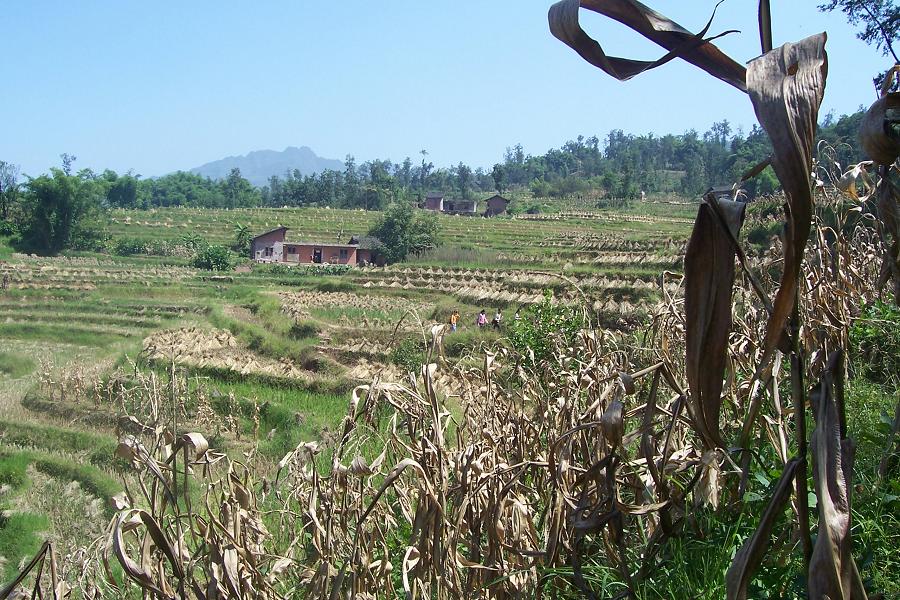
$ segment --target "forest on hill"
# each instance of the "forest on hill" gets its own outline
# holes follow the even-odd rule
[[[518,191],[540,198],[583,197],[601,199],[633,199],[641,194],[667,193],[690,197],[700,194],[711,181],[721,186],[737,181],[746,170],[766,158],[772,152],[767,135],[756,125],[747,133],[724,120],[713,124],[705,134],[692,130],[676,135],[634,135],[615,129],[602,138],[581,136],[541,155],[528,155],[520,144],[507,148],[504,158],[489,171],[459,162],[455,167],[435,167],[424,151],[416,162],[407,156],[401,163],[378,159],[357,163],[353,156],[346,156],[344,171],[326,170],[316,175],[303,175],[297,170],[270,179],[266,186],[254,187],[236,167],[221,181],[184,171],[145,180],[131,173],[120,175],[110,170],[98,174],[86,169],[77,172],[80,178],[100,184],[108,207],[144,209],[175,206],[213,208],[304,206],[380,210],[396,200],[420,200],[431,190],[463,198],[484,193]],[[862,159],[856,134],[864,112],[860,110],[847,116],[826,115],[820,124],[817,139],[834,147],[839,164],[846,166]],[[770,168],[745,185],[749,197],[774,192],[779,184]]]

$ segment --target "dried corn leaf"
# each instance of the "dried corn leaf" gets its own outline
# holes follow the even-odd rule
[[[786,44],[752,61],[747,70],[747,88],[760,123],[770,137],[774,149],[772,165],[788,199],[785,235],[783,273],[767,327],[762,364],[767,362],[775,348],[783,338],[786,323],[792,311],[797,290],[804,250],[810,230],[813,203],[811,181],[812,154],[819,108],[823,97],[827,73],[826,34],[822,33],[807,38],[795,44]]]
[[[809,567],[809,597],[813,600],[828,598],[832,600],[851,600],[854,572],[850,534],[851,516],[850,511],[852,470],[855,446],[851,439],[844,437],[846,428],[841,404],[835,393],[834,376],[841,376],[840,353],[831,360],[817,390],[811,395],[816,423],[811,439],[815,487],[818,500],[819,524],[818,534]]]
[[[773,492],[768,505],[754,534],[745,542],[737,553],[726,575],[727,600],[747,600],[747,588],[767,549],[772,529],[777,518],[783,513],[791,494],[794,477],[797,469],[803,459],[795,458],[786,464],[781,476]]]
[[[760,37],[762,52],[765,53],[771,51],[773,48],[772,23],[771,18],[771,9],[769,0],[760,0],[758,11],[758,16]]]
[[[900,154],[900,140],[890,127],[888,121],[890,113],[896,113],[900,106],[900,93],[887,93],[874,103],[867,111],[860,126],[859,137],[863,149],[868,157],[879,164],[890,166]]]
[[[735,270],[736,247],[731,240],[737,238],[744,217],[745,203],[723,200],[718,202],[720,218],[708,203],[700,206],[692,234],[687,247],[685,259],[686,373],[690,390],[688,407],[697,431],[707,448],[724,446],[719,430],[719,418],[728,338],[732,322],[732,292]]]
[[[878,209],[880,224],[880,233],[884,249],[881,268],[876,286],[881,294],[888,281],[892,281],[895,303],[900,307],[900,211],[898,207],[896,190],[888,177],[883,177],[878,190]]]
[[[704,36],[710,27],[712,19],[700,33],[693,34],[675,22],[634,0],[563,0],[551,6],[548,17],[552,34],[574,50],[588,62],[614,77],[623,81],[668,62],[675,58],[681,58],[742,91],[746,91],[744,67],[723,53]],[[667,50],[667,54],[654,61],[643,61],[607,55],[599,44],[582,29],[579,23],[579,10],[583,7],[620,22]]]

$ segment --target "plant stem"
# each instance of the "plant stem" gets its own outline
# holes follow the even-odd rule
[[[798,525],[799,533],[804,553],[804,560],[807,573],[812,553],[812,545],[810,532],[807,481],[807,457],[806,414],[804,386],[804,363],[799,336],[800,328],[799,305],[799,289],[794,301],[794,306],[790,322],[790,329],[792,349],[791,354],[791,383],[795,422],[795,435],[797,443],[797,455],[800,459],[795,478]]]

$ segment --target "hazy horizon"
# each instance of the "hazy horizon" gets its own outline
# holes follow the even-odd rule
[[[541,154],[580,135],[601,137],[614,128],[633,135],[702,132],[724,118],[747,131],[756,122],[748,97],[679,60],[624,84],[605,76],[552,37],[545,22],[549,2],[503,0],[489,3],[359,5],[274,3],[261,6],[222,6],[206,1],[174,6],[122,5],[106,0],[88,5],[16,0],[6,3],[7,35],[0,40],[0,51],[13,58],[6,71],[14,90],[0,98],[0,111],[9,117],[0,144],[0,159],[20,165],[23,173],[35,175],[57,165],[63,151],[78,157],[75,167],[157,176],[256,151],[308,146],[320,157],[342,161],[349,153],[359,162],[377,158],[400,162],[407,156],[418,162],[422,148],[436,166],[445,167],[461,162],[488,169],[503,158],[505,148],[521,142],[527,154]],[[776,45],[828,30],[830,74],[822,113],[847,114],[875,99],[870,78],[891,63],[860,42],[841,14],[821,14],[813,1],[773,5]],[[755,2],[722,3],[709,33],[744,28],[715,43],[741,63],[758,55]],[[638,58],[658,57],[662,51],[630,31],[583,10],[584,27],[612,54]],[[652,6],[691,30],[699,30],[709,18],[714,3],[687,6],[674,0],[658,0]]]

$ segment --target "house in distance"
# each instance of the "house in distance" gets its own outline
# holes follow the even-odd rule
[[[287,241],[288,227],[279,227],[263,233],[253,238],[251,244],[251,257],[254,261],[263,263],[302,264],[332,264],[359,265],[379,263],[378,249],[381,245],[380,241],[370,236],[354,236],[346,243],[310,241]]]
[[[467,215],[473,215],[481,214],[486,217],[491,217],[506,213],[509,201],[498,194],[492,196],[483,202],[486,207],[482,213],[478,212],[479,200],[450,199],[439,193],[430,193],[426,196],[423,209],[446,214]]]

